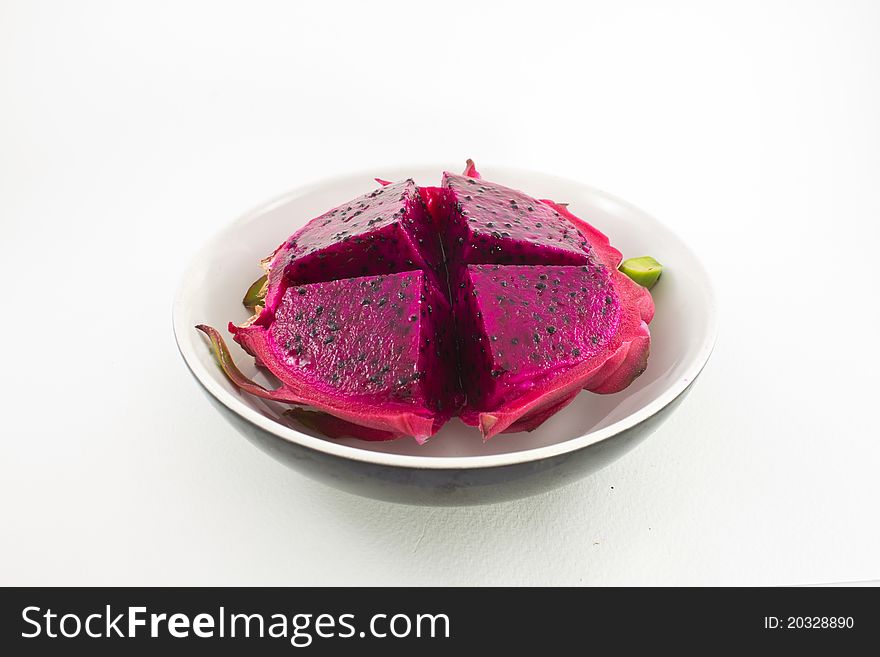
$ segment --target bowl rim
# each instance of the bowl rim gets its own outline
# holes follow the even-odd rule
[[[606,192],[572,179],[516,167],[489,165],[480,168],[506,176],[538,176],[556,183],[578,187],[608,203],[621,206],[672,233],[684,251],[692,258],[694,265],[689,271],[702,284],[708,303],[705,309],[706,329],[698,349],[683,373],[653,400],[607,427],[553,444],[522,450],[497,454],[462,456],[423,456],[372,451],[309,435],[264,416],[217,383],[196,353],[195,327],[184,323],[185,307],[193,292],[193,281],[217,243],[221,242],[227,233],[278,207],[305,195],[314,190],[360,177],[375,178],[375,171],[355,171],[315,180],[296,187],[250,209],[214,233],[190,261],[177,288],[172,307],[173,332],[178,349],[189,371],[206,392],[230,411],[255,426],[283,440],[327,455],[376,465],[412,469],[456,470],[501,467],[539,461],[574,452],[627,431],[659,412],[682,394],[694,381],[707,363],[715,345],[718,329],[718,314],[715,293],[704,264],[687,243],[661,222],[637,206]],[[416,171],[431,167],[441,172],[445,167],[422,163],[410,166],[376,167],[385,169]],[[184,338],[184,330],[193,332],[193,338]]]

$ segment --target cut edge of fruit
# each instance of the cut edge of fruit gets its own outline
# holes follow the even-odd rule
[[[274,389],[268,389],[251,380],[238,369],[223,338],[215,328],[201,324],[195,327],[209,338],[215,359],[230,382],[241,390],[255,396],[273,401],[310,407],[350,423],[386,433],[395,438],[411,436],[420,444],[426,442],[439,428],[434,419],[421,416],[413,412],[396,408],[377,413],[375,405],[356,402],[341,404],[336,400],[328,399],[317,390],[307,384],[299,382],[295,384],[281,379],[281,387]],[[254,357],[268,366],[275,359],[266,349],[254,349]],[[363,416],[368,412],[372,414],[368,419]],[[230,330],[237,328],[230,323]]]
[[[573,400],[582,388],[601,393],[617,391],[617,384],[624,381],[628,384],[644,371],[642,355],[646,349],[633,349],[633,342],[643,339],[649,339],[648,325],[641,321],[642,333],[631,340],[622,343],[609,358],[610,361],[618,352],[621,356],[617,361],[619,365],[609,372],[604,368],[605,362],[598,364],[584,362],[551,381],[549,385],[539,387],[518,398],[499,411],[465,413],[460,418],[467,424],[480,427],[484,442],[498,434],[517,431],[531,431]],[[609,390],[602,389],[607,383]],[[637,363],[631,356],[638,358]]]

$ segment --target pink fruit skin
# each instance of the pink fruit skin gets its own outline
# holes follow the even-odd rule
[[[369,431],[359,432],[355,436],[366,440],[391,439],[412,435],[419,443],[424,443],[435,431],[435,420],[431,417],[425,417],[404,408],[379,407],[373,402],[330,395],[299,379],[286,370],[284,364],[266,340],[230,323],[229,330],[249,353],[254,353],[281,382],[281,387],[272,390],[266,389],[245,378],[230,375],[230,379],[241,389],[253,395],[275,401],[309,407],[330,414],[347,422],[351,427],[362,426]]]
[[[474,162],[471,158],[466,161],[466,166],[462,176],[472,177],[478,179],[482,178],[480,173],[477,170]]]
[[[242,391],[261,398],[301,406],[308,406],[332,415],[344,424],[336,425],[331,422],[321,422],[321,428],[326,428],[341,436],[340,427],[351,429],[351,435],[366,440],[382,440],[410,436],[420,437],[424,442],[424,437],[433,427],[431,420],[408,413],[386,414],[376,426],[369,424],[365,426],[361,416],[367,413],[374,413],[374,409],[352,404],[339,403],[338,399],[321,396],[299,381],[294,381],[291,386],[283,382],[278,389],[267,389],[246,377],[236,366],[222,337],[215,328],[205,325],[199,325],[195,327],[206,334],[214,347],[220,365],[226,375],[233,384]],[[229,330],[233,333],[239,328],[230,323]]]

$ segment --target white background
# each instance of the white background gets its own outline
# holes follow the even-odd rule
[[[360,3],[10,2],[0,0],[0,278],[3,282],[0,479],[0,584],[786,584],[880,578],[878,382],[878,218],[880,214],[880,2],[505,2]],[[466,157],[568,176],[612,192],[646,209],[679,232],[706,261],[717,287],[722,316],[717,350],[693,392],[673,418],[636,451],[584,482],[531,499],[483,508],[426,509],[380,503],[336,492],[290,471],[246,442],[210,407],[178,357],[171,333],[170,300],[188,259],[213,232],[252,206],[289,188],[348,170],[430,161],[458,169]]]

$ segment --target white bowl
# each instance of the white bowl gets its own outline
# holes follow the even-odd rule
[[[571,211],[605,232],[625,256],[652,255],[665,265],[664,273],[652,292],[656,306],[648,370],[625,390],[608,396],[582,392],[574,402],[531,433],[502,434],[483,444],[478,431],[454,419],[424,446],[408,439],[386,442],[328,439],[281,416],[285,406],[240,393],[217,367],[204,336],[193,326],[204,323],[224,331],[229,320],[238,323],[249,315],[240,302],[244,290],[262,273],[257,262],[308,220],[326,210],[374,188],[373,175],[393,180],[411,177],[419,184],[438,185],[443,165],[357,173],[301,187],[259,207],[226,226],[192,261],[174,301],[173,320],[178,347],[190,371],[225,417],[256,444],[304,474],[349,491],[395,502],[444,505],[476,503],[521,497],[559,486],[596,470],[628,451],[662,422],[693,383],[711,354],[716,334],[717,313],[711,286],[702,264],[672,231],[636,207],[583,184],[534,172],[497,167],[480,168],[485,177],[536,196],[569,203]],[[251,358],[231,343],[237,364],[249,376],[262,379]]]

